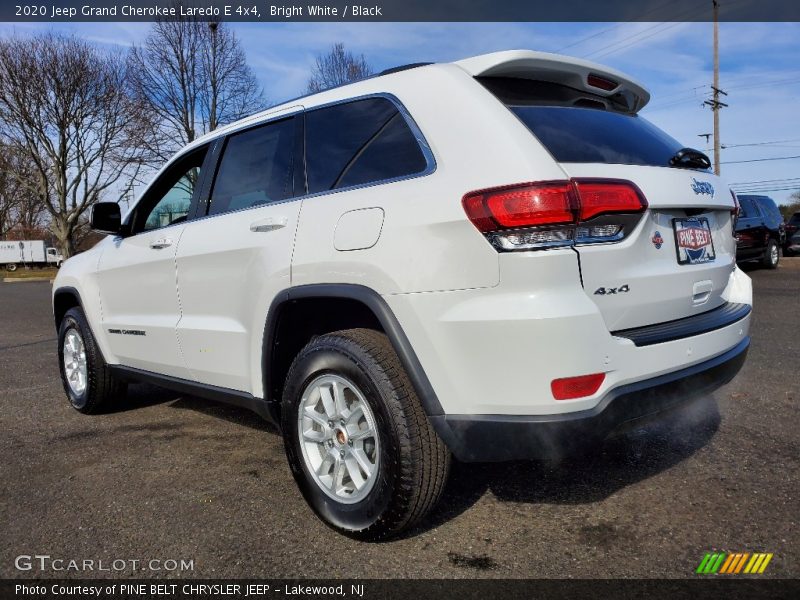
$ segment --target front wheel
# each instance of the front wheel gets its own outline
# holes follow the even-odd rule
[[[282,426],[286,451],[292,473],[309,505],[326,524],[343,533],[359,539],[376,540],[393,536],[419,522],[435,505],[442,493],[449,468],[450,456],[445,446],[435,433],[397,356],[385,335],[372,330],[354,329],[321,336],[311,341],[294,360],[287,379],[282,402]]]
[[[775,240],[771,239],[768,242],[767,247],[762,262],[763,266],[770,269],[776,269],[779,263],[779,247]]]
[[[6,265],[6,269],[7,271],[12,272],[16,271],[18,267],[18,265],[14,263],[10,263]]]
[[[126,384],[116,379],[111,373],[98,347],[82,308],[76,307],[67,311],[59,328],[59,362],[63,386],[71,405],[80,412],[90,414],[101,412],[114,402],[122,399],[126,391]]]

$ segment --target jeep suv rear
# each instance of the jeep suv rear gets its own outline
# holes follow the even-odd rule
[[[92,250],[66,262],[54,283],[54,308],[64,389],[74,408],[89,414],[120,400],[128,382],[149,381],[183,392],[243,405],[280,425],[291,470],[310,507],[329,525],[353,537],[375,539],[397,534],[421,520],[437,502],[446,481],[451,455],[463,461],[497,461],[559,455],[598,440],[631,421],[651,417],[716,388],[734,377],[746,356],[752,296],[749,278],[736,268],[733,195],[713,173],[704,154],[683,146],[638,115],[650,96],[640,84],[619,72],[581,60],[530,51],[508,51],[446,64],[417,65],[296,100],[216,131],[190,145],[167,164],[124,219],[115,203],[96,204],[92,213],[93,228],[112,234]]]

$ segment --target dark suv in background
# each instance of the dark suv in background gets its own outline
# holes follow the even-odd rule
[[[774,269],[779,265],[780,249],[786,242],[786,233],[783,218],[775,203],[770,197],[761,195],[737,195],[740,210],[736,228],[737,250],[736,255],[737,261],[759,260],[763,266]]]
[[[795,212],[790,218],[785,225],[786,237],[786,241],[784,247],[784,255],[791,255],[800,253],[800,212]]]

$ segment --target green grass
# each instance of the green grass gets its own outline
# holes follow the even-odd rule
[[[18,267],[16,271],[10,272],[4,269],[0,269],[0,273],[3,278],[15,279],[42,278],[53,279],[56,275],[58,269],[52,268],[28,268]]]

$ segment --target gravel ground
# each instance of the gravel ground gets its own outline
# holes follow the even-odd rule
[[[800,577],[798,408],[800,259],[788,259],[775,271],[748,269],[756,287],[751,353],[739,377],[712,397],[670,419],[610,440],[585,458],[556,464],[456,465],[441,504],[421,527],[399,540],[378,544],[359,543],[333,533],[312,515],[294,485],[277,431],[249,412],[141,385],[130,387],[129,399],[116,413],[86,417],[69,408],[59,381],[48,283],[0,284],[0,370],[1,484],[0,578],[80,574],[15,570],[16,555],[48,554],[54,558],[104,560],[191,559],[192,572],[140,571],[137,576],[248,577],[358,577],[423,578],[454,577],[691,577],[704,552],[716,550],[775,553],[765,577]]]

